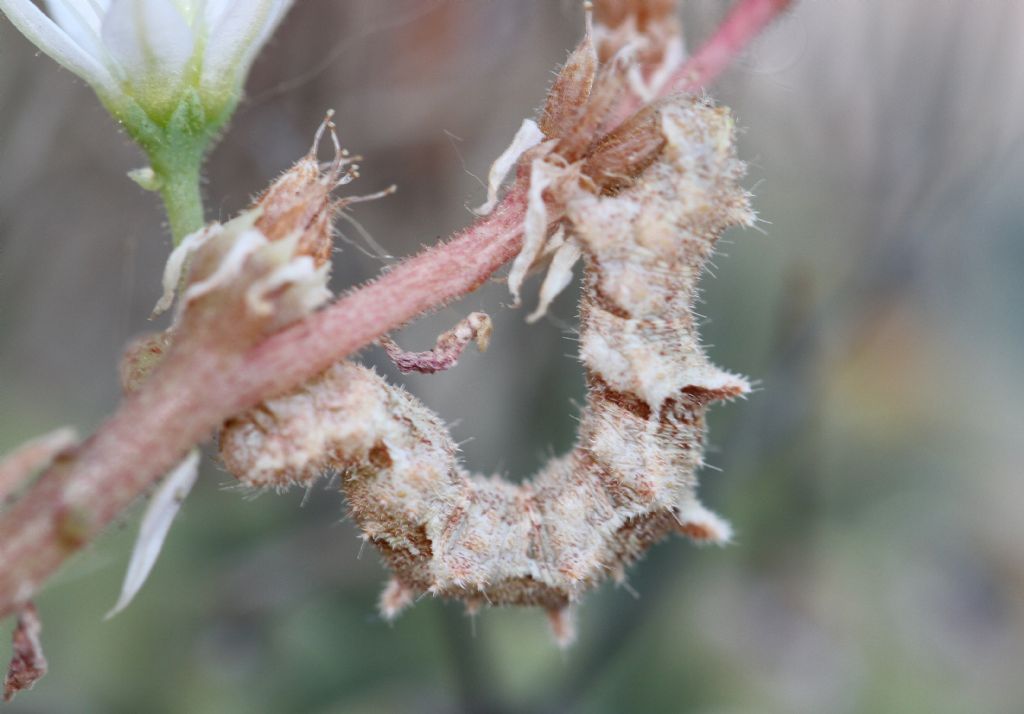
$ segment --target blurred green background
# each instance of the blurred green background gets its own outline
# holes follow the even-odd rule
[[[705,340],[718,363],[759,380],[759,392],[713,412],[702,499],[733,522],[739,538],[727,549],[698,549],[681,540],[662,543],[629,575],[633,593],[610,585],[584,600],[577,644],[564,654],[553,645],[539,612],[487,610],[471,620],[457,607],[426,599],[390,626],[376,616],[376,597],[387,576],[371,549],[363,553],[333,482],[306,493],[246,498],[210,460],[147,585],[126,613],[104,623],[120,585],[137,524],[138,508],[61,572],[38,600],[51,673],[6,710],[13,712],[256,714],[286,712],[690,712],[694,713],[1024,712],[1024,495],[1021,459],[1024,337],[1022,154],[1024,131],[1024,3],[995,0],[804,1],[748,50],[714,91],[746,127],[740,143],[764,231],[732,232],[704,285]],[[206,194],[211,217],[228,217],[307,149],[325,108],[335,107],[344,145],[366,157],[356,193],[399,183],[398,196],[357,208],[356,218],[392,255],[404,256],[468,223],[489,164],[540,102],[551,73],[581,33],[579,3],[559,0],[300,0],[256,65],[240,112],[209,161]],[[0,451],[60,424],[91,431],[118,403],[115,364],[127,338],[147,328],[169,242],[157,201],[124,178],[143,158],[114,127],[86,86],[44,59],[5,21],[0,30]],[[522,478],[570,445],[583,381],[573,353],[574,296],[563,295],[547,321],[529,328],[496,283],[401,333],[404,346],[421,349],[468,311],[484,308],[496,318],[495,338],[487,355],[468,354],[455,371],[405,382],[451,423],[471,469]],[[334,281],[339,291],[373,275],[391,261],[366,255],[355,231],[339,226],[352,240],[337,257]],[[683,12],[688,40],[695,47],[725,14],[725,1],[689,0]],[[399,380],[374,349],[362,356]]]

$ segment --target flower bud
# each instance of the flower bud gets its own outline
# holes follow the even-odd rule
[[[329,112],[316,136],[312,150],[270,186],[248,209],[226,224],[214,223],[186,237],[169,258],[164,276],[164,295],[156,307],[157,314],[169,308],[187,265],[187,272],[173,328],[176,340],[185,335],[232,345],[233,350],[243,349],[247,344],[311,313],[331,296],[327,287],[332,247],[332,222],[337,212],[352,203],[391,194],[393,187],[372,195],[334,199],[330,192],[358,175],[347,153],[340,148]],[[323,134],[329,130],[336,149],[334,160],[324,170],[315,155]]]
[[[358,166],[352,163],[359,157],[349,157],[347,150],[341,149],[331,121],[331,110],[319,128],[310,151],[266,189],[252,204],[251,209],[260,213],[253,226],[272,242],[282,240],[294,235],[298,236],[296,254],[311,256],[317,267],[328,262],[333,248],[332,225],[335,213],[344,203],[344,199],[337,201],[331,195],[335,188],[349,182],[358,175]],[[324,133],[329,128],[337,152],[327,171],[322,170],[317,157],[317,150]]]
[[[541,119],[539,125],[545,136],[550,138],[562,136],[569,132],[587,104],[598,68],[597,57],[588,20],[588,30],[583,40],[571,54],[549,90]]]

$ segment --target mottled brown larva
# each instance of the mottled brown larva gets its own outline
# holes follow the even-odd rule
[[[585,270],[580,310],[580,357],[587,374],[587,394],[575,449],[545,465],[535,477],[517,486],[500,478],[469,475],[458,462],[456,445],[439,417],[410,395],[364,367],[349,362],[337,364],[306,385],[229,421],[221,434],[221,454],[227,468],[248,486],[277,488],[313,482],[324,470],[337,470],[354,520],[392,568],[395,577],[381,598],[382,613],[391,618],[423,592],[462,600],[469,605],[529,605],[547,609],[560,640],[572,638],[567,608],[609,575],[617,578],[654,542],[675,531],[702,542],[724,543],[730,539],[730,526],[698,502],[696,473],[702,464],[705,409],[712,402],[734,398],[750,390],[746,380],[712,366],[701,348],[692,311],[698,279],[719,235],[728,227],[752,223],[747,194],[737,183],[745,168],[735,157],[733,121],[727,110],[698,99],[680,97],[659,106],[656,116],[662,148],[637,178],[614,193],[588,190],[581,181],[563,204],[567,239],[584,256]]]

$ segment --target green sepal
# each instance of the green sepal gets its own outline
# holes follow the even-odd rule
[[[204,97],[195,87],[186,87],[179,94],[175,103],[163,103],[153,111],[147,111],[135,100],[123,97],[111,102],[104,102],[131,138],[142,148],[149,158],[151,172],[129,174],[143,189],[159,191],[165,205],[175,246],[185,237],[203,226],[204,218],[200,188],[202,163],[208,148],[231,116],[237,104],[237,94]]]

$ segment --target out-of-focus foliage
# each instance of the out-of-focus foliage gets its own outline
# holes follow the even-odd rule
[[[742,144],[766,233],[734,233],[705,284],[705,336],[716,362],[761,380],[760,392],[713,413],[710,462],[725,472],[705,471],[703,500],[732,520],[740,536],[728,550],[696,549],[681,540],[660,545],[630,576],[638,596],[608,586],[582,607],[579,644],[563,656],[549,641],[543,616],[531,611],[485,611],[472,621],[452,606],[425,601],[388,627],[374,612],[385,574],[370,549],[363,556],[334,487],[246,500],[216,468],[206,469],[145,588],[126,613],[102,622],[117,593],[138,517],[134,514],[64,570],[38,601],[51,673],[10,711],[121,712],[641,711],[646,712],[1016,712],[1024,696],[1024,522],[1016,514],[1024,492],[1020,457],[1024,344],[1022,157],[1024,49],[1016,39],[1024,11],[1016,2],[805,2],[756,44],[715,91],[747,128]],[[345,145],[365,155],[362,190],[399,183],[396,197],[359,207],[357,217],[390,254],[403,256],[467,223],[484,193],[477,179],[543,97],[543,88],[581,30],[573,2],[309,0],[298,4],[253,70],[247,99],[211,160],[206,191],[212,216],[228,217],[305,150],[325,108],[334,106]],[[87,431],[117,404],[116,360],[127,338],[145,329],[169,243],[156,202],[123,177],[144,160],[112,127],[87,87],[38,57],[14,29],[1,25],[0,44],[0,449],[68,421]],[[405,381],[452,422],[471,468],[524,476],[571,442],[582,379],[572,354],[573,295],[556,301],[550,319],[528,328],[495,284],[401,334],[404,346],[417,349],[471,310],[487,309],[497,322],[490,351],[466,356],[455,372]],[[335,283],[340,290],[386,266],[343,224],[350,239],[336,258]],[[725,4],[703,0],[689,3],[684,17],[691,46],[716,24]],[[399,379],[374,349],[363,356]]]

